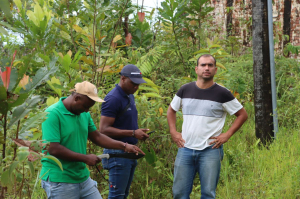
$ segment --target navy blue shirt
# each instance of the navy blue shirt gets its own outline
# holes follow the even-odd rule
[[[114,125],[113,123],[112,127],[120,129],[129,130],[134,130],[138,129],[137,116],[138,118],[138,111],[137,111],[134,99],[134,95],[130,94],[131,95],[127,95],[117,83],[116,87],[109,92],[104,99],[105,103],[102,103],[101,114],[103,116],[115,118]],[[131,144],[135,144],[139,141],[134,137],[122,137],[118,138],[112,138],[116,140],[117,140]],[[118,116],[125,108],[128,104],[130,99],[130,105],[128,109],[120,116]]]

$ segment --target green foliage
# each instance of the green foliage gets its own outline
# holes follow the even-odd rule
[[[88,0],[62,1],[25,1],[17,0],[11,1],[3,0],[0,4],[0,57],[0,65],[2,73],[7,67],[12,66],[9,86],[7,90],[0,78],[0,138],[2,154],[0,172],[2,190],[7,190],[4,197],[25,198],[45,198],[46,194],[40,186],[39,171],[41,167],[40,158],[49,158],[62,168],[61,164],[55,157],[34,153],[41,151],[41,124],[45,118],[44,108],[58,101],[60,97],[70,94],[69,90],[74,88],[75,83],[86,80],[96,84],[102,98],[118,83],[120,70],[127,64],[135,64],[140,68],[147,82],[141,86],[135,95],[139,118],[139,127],[157,131],[149,139],[138,144],[147,153],[146,157],[140,160],[131,189],[129,198],[172,198],[173,170],[177,149],[169,134],[166,116],[168,107],[175,94],[182,85],[197,79],[194,71],[196,60],[200,55],[210,53],[217,59],[217,66],[221,68],[215,76],[215,81],[231,90],[235,97],[241,101],[249,115],[248,121],[236,135],[225,144],[220,181],[217,192],[217,198],[294,198],[299,196],[299,151],[297,147],[299,140],[298,130],[299,110],[299,64],[295,59],[276,57],[276,79],[278,98],[278,113],[280,128],[276,141],[270,145],[269,149],[259,148],[259,141],[255,137],[253,94],[253,60],[251,50],[241,45],[239,38],[231,36],[226,39],[224,34],[216,34],[221,28],[211,24],[214,19],[210,14],[213,9],[207,0],[163,0],[157,19],[153,11],[144,11],[146,15],[144,21],[139,20],[136,7],[129,1]],[[98,182],[103,198],[107,198],[109,184],[102,179],[94,168],[90,167],[91,177]],[[101,104],[97,103],[91,108],[90,112],[96,125],[99,125]],[[132,44],[126,44],[124,34],[124,17],[128,17],[128,31],[132,36]],[[199,198],[201,186],[197,178],[192,189],[191,198]],[[87,153],[102,154],[102,149],[88,141]],[[288,44],[283,52],[298,55],[299,47]],[[33,141],[31,145],[18,148],[15,143],[20,138]],[[179,132],[183,120],[182,113],[178,111],[176,125]],[[231,126],[234,117],[229,117],[224,128],[224,132]],[[251,22],[241,18],[241,23],[250,28]],[[11,59],[16,49],[16,59]],[[108,171],[103,171],[107,179]],[[20,34],[23,41],[18,41]]]
[[[297,55],[298,55],[300,50],[300,46],[295,46],[290,43],[289,43],[284,47],[283,54],[286,56],[290,53]]]
[[[146,76],[149,75],[156,66],[161,59],[162,59],[163,49],[159,46],[156,47],[152,49],[150,49],[148,53],[141,57],[139,59],[136,65],[138,66],[142,73],[142,74]]]

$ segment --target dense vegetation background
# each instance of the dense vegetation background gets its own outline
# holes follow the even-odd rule
[[[217,58],[219,70],[215,78],[216,82],[227,87],[243,104],[249,115],[249,119],[239,131],[225,144],[220,181],[217,191],[217,198],[300,198],[300,174],[299,120],[300,66],[299,61],[276,53],[276,76],[279,129],[275,140],[266,147],[261,146],[255,136],[253,93],[253,60],[251,47],[244,47],[239,38],[209,31],[214,19],[209,14],[214,8],[210,7],[208,0],[196,0],[186,1],[164,0],[158,9],[148,11],[128,0],[72,0],[53,1],[49,0],[15,0],[2,2],[0,16],[0,65],[1,69],[0,90],[0,103],[1,181],[1,198],[46,198],[45,192],[40,187],[39,171],[41,167],[40,160],[43,156],[40,145],[42,136],[41,125],[45,118],[44,108],[58,101],[60,97],[69,95],[69,89],[73,88],[75,83],[87,80],[98,86],[99,94],[102,98],[112,89],[119,78],[118,74],[125,64],[135,64],[140,68],[147,81],[146,85],[141,85],[136,95],[136,102],[139,113],[139,126],[157,131],[146,141],[138,144],[147,153],[146,157],[140,160],[131,189],[130,199],[172,198],[173,165],[177,149],[168,132],[166,113],[167,108],[177,90],[185,83],[196,80],[194,69],[197,57],[204,53],[210,53]],[[103,198],[107,198],[108,190],[108,172],[101,169],[102,175],[93,167],[89,167],[92,179],[96,179]],[[99,125],[101,104],[96,104],[90,111],[96,125]],[[191,198],[200,198],[200,183],[196,176]],[[101,154],[103,150],[88,142],[88,153]],[[298,54],[298,47],[289,44],[284,53]],[[230,126],[235,117],[228,117],[224,128],[225,132]],[[180,130],[182,121],[179,111],[177,123]],[[55,161],[60,164],[54,157],[47,156]]]

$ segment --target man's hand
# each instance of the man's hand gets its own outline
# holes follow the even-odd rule
[[[173,140],[177,145],[179,148],[185,147],[184,146],[185,141],[182,137],[182,134],[178,132],[173,132],[172,131],[171,136]]]
[[[93,166],[100,162],[102,160],[98,157],[96,156],[98,155],[90,154],[85,156],[87,157],[86,158],[84,162],[88,165],[91,166]]]
[[[215,145],[211,148],[218,148],[223,144],[227,142],[229,139],[231,137],[226,134],[228,133],[221,133],[219,136],[215,137],[214,136],[209,138],[210,139],[216,139],[208,144],[211,144],[209,145],[213,144]]]
[[[128,144],[125,145],[125,150],[123,151],[130,153],[136,153],[137,156],[139,152],[143,154],[144,156],[145,154],[141,149],[134,145]]]
[[[139,129],[135,130],[135,132],[134,137],[140,140],[145,140],[150,137],[149,136],[149,135],[145,133],[150,130],[148,129]]]

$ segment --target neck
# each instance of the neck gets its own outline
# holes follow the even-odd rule
[[[123,84],[120,83],[118,84],[125,93],[127,95],[129,95],[129,92],[128,94],[125,88],[124,90]]]
[[[71,101],[71,97],[73,96],[68,96],[67,98],[62,101],[65,107],[68,111],[72,112],[71,109],[70,105]]]
[[[212,79],[208,81],[203,80],[201,79],[197,79],[196,83],[197,87],[199,87],[201,89],[205,89],[209,88],[214,85],[214,83],[213,79]]]

